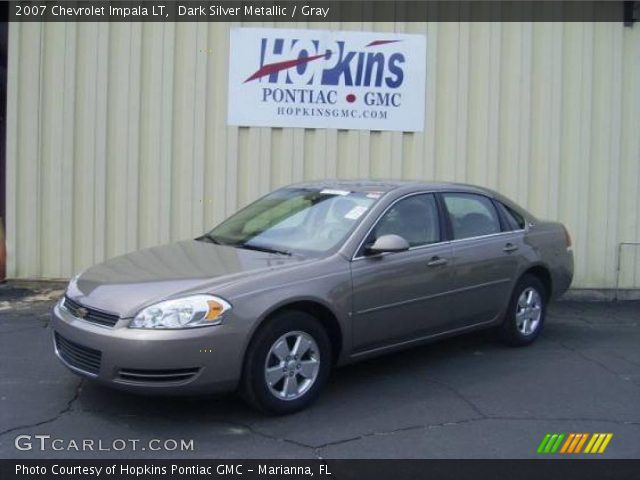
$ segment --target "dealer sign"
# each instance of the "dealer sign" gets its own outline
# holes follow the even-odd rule
[[[426,66],[426,36],[380,32],[361,32],[251,28],[235,28],[231,30],[228,108],[228,121],[230,125],[249,126],[323,128],[405,131],[419,132],[424,130]]]

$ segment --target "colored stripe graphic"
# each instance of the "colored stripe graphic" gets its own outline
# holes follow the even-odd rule
[[[537,451],[537,453],[543,453],[546,445],[549,440],[551,436],[551,434],[547,433],[539,445]]]
[[[591,450],[598,436],[597,434],[593,434],[591,438],[587,445],[586,450],[585,448],[585,453],[591,453]]]
[[[571,454],[572,452],[573,454],[578,444],[582,437],[582,434],[576,434],[572,443],[569,448],[567,453]]]
[[[600,447],[599,451],[597,452],[600,454],[604,453],[604,452],[607,447],[613,436],[613,434],[611,433],[607,433],[605,439]]]
[[[595,443],[592,448],[590,453],[596,453],[599,449],[600,446],[606,435],[604,434],[598,434],[597,433],[598,437]]]
[[[375,40],[366,45],[365,47],[369,47],[383,45],[400,42],[400,40]]]
[[[576,454],[581,452],[581,450],[589,435],[588,433],[583,433],[581,438],[574,452]]]
[[[573,441],[575,437],[576,434],[574,433],[570,433],[561,450],[560,453],[566,453],[570,445]]]
[[[559,434],[552,434],[545,448],[544,453],[551,453],[551,450],[557,439],[558,435]]]
[[[537,449],[537,453],[542,454],[552,454],[556,453],[565,454],[593,453],[602,454],[606,449],[613,436],[613,433],[574,433],[546,433]]]
[[[268,64],[263,66],[244,81],[246,83],[259,78],[284,70],[302,65],[325,57],[332,52],[326,52],[328,53],[305,57]]]
[[[565,434],[559,434],[557,439],[550,451],[550,453],[556,453],[556,452],[560,446],[560,445],[562,441],[565,437]]]
[[[592,454],[597,453],[599,454],[604,453],[613,435],[610,433],[597,433],[592,435],[593,436],[584,452]]]

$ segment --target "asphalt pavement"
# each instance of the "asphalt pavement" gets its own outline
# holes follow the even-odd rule
[[[266,417],[248,408],[233,395],[213,397],[144,397],[115,391],[78,379],[54,358],[48,316],[54,301],[62,294],[61,285],[44,283],[34,286],[0,285],[0,458],[372,458],[541,458],[535,451],[546,433],[613,433],[613,438],[601,458],[640,458],[640,302],[603,303],[559,302],[551,307],[544,332],[534,345],[524,348],[505,348],[488,333],[472,334],[338,369],[318,402],[306,411],[285,417]]]

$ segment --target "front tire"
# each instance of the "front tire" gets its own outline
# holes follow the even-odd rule
[[[535,276],[526,273],[518,282],[515,287],[503,322],[499,329],[500,339],[509,346],[525,346],[533,343],[542,331],[546,315],[548,295],[542,282]]]
[[[299,311],[283,311],[266,322],[255,334],[247,350],[240,391],[244,399],[251,405],[264,412],[281,415],[301,410],[317,399],[328,378],[331,367],[332,352],[329,338],[322,324],[312,315]]]

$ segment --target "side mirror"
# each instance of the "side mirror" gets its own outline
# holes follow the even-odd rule
[[[410,247],[409,243],[401,236],[393,234],[386,234],[388,235],[383,235],[376,239],[373,245],[367,247],[367,252],[373,254],[389,252],[399,252],[408,250]]]

